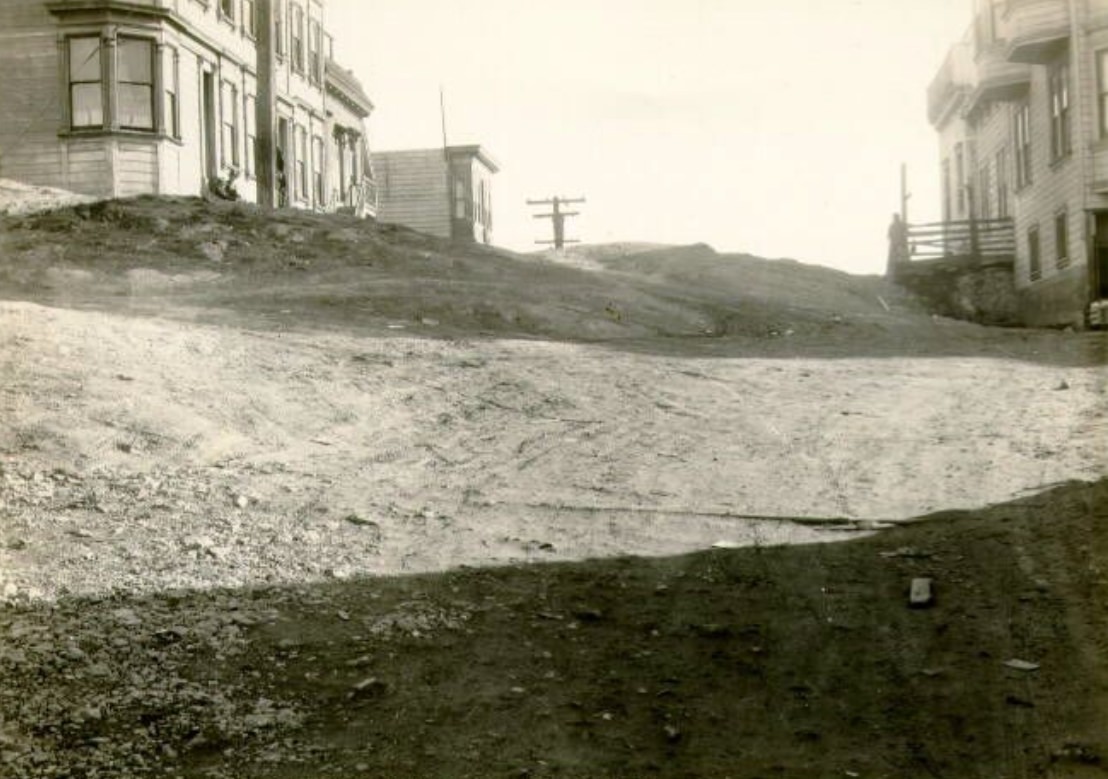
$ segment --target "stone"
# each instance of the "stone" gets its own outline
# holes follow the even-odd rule
[[[212,262],[222,262],[224,258],[225,248],[221,242],[208,241],[199,244],[198,249],[205,258]]]
[[[932,579],[924,577],[918,577],[911,580],[909,599],[909,605],[914,608],[923,608],[933,605],[934,601],[934,595]]]
[[[1016,670],[1028,672],[1039,670],[1040,664],[1019,659],[1010,659],[1002,663],[1007,667]]]

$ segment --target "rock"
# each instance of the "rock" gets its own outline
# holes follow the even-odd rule
[[[121,608],[113,611],[112,614],[116,621],[125,626],[130,627],[136,627],[142,625],[142,620],[133,609],[127,608]]]
[[[673,742],[679,741],[682,736],[681,731],[676,727],[670,724],[664,725],[664,732],[668,741]]]
[[[240,509],[244,509],[248,506],[250,501],[248,497],[240,494],[235,497],[234,502],[235,506]]]
[[[1053,389],[1060,391],[1069,389],[1070,385],[1064,379]]]
[[[933,605],[934,601],[934,595],[932,583],[932,579],[924,577],[921,577],[912,579],[910,587],[909,600],[909,605],[913,608],[923,608]]]
[[[387,689],[387,685],[375,677],[369,677],[360,681],[353,686],[351,691],[348,695],[349,698],[364,697],[373,697],[381,695],[385,693]]]
[[[1038,670],[1041,666],[1037,663],[1031,662],[1019,659],[1010,659],[1003,663],[1006,667],[1022,671],[1029,672]]]
[[[369,655],[362,655],[362,656],[352,659],[346,662],[346,665],[350,667],[363,667],[372,663],[373,658]]]
[[[225,246],[222,242],[207,241],[199,244],[198,249],[210,262],[222,262],[224,258]]]

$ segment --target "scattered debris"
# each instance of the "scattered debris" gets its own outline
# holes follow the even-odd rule
[[[914,608],[921,608],[931,606],[934,601],[933,583],[931,578],[923,577],[918,577],[911,580],[909,596],[909,605]]]

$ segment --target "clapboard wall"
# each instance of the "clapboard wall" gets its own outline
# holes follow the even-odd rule
[[[450,203],[448,196],[448,170],[442,149],[379,152],[372,155],[373,168],[379,187],[378,222],[404,225],[418,231],[445,238],[451,236]]]

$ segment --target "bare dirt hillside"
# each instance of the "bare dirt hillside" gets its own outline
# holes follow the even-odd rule
[[[932,318],[886,282],[789,262],[718,254],[706,247],[634,247],[543,258],[459,245],[347,218],[261,211],[239,204],[146,198],[7,219],[0,234],[0,588],[0,676],[22,680],[0,693],[0,767],[10,776],[628,776],[1099,776],[1108,753],[1103,640],[1104,478],[1108,473],[1103,334],[996,330]],[[906,608],[909,579],[933,576],[940,597],[930,609]],[[889,524],[948,510],[962,510],[890,531]]]

